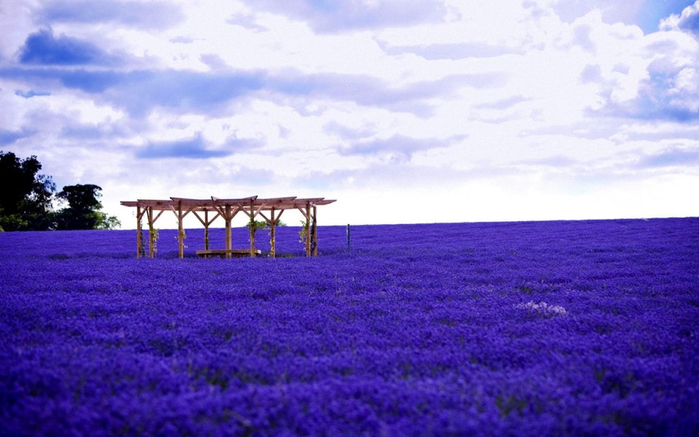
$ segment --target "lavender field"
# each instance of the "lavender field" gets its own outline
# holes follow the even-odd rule
[[[160,230],[157,259],[136,259],[135,231],[90,231],[0,234],[0,435],[668,435],[699,435],[699,219],[362,226],[352,227],[351,253],[346,252],[345,227],[319,227],[319,258],[304,258],[297,229],[290,227],[278,230],[278,259],[196,259],[194,251],[203,248],[203,230],[187,230],[187,259],[177,259],[176,230]],[[236,229],[234,247],[247,247],[244,229]],[[223,230],[214,230],[211,247],[223,247]],[[259,249],[269,250],[265,231],[258,233]]]

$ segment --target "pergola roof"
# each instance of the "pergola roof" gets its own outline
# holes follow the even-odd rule
[[[214,210],[219,207],[231,206],[242,207],[251,207],[258,211],[263,210],[265,211],[274,209],[278,210],[310,207],[330,204],[337,200],[331,199],[326,199],[321,197],[315,198],[298,198],[294,196],[270,198],[260,198],[257,196],[252,196],[243,198],[227,199],[223,199],[212,196],[210,199],[196,199],[176,197],[162,200],[146,199],[139,199],[135,201],[121,201],[121,205],[129,207],[148,207],[154,210],[172,210],[181,207],[191,211],[199,211]]]

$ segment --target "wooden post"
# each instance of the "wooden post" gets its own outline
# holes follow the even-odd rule
[[[250,236],[250,257],[255,257],[255,223],[254,200],[250,200],[250,224],[249,228]]]
[[[147,215],[149,227],[149,258],[154,258],[155,233],[154,232],[153,208],[153,207],[147,207]]]
[[[276,258],[276,240],[275,231],[276,227],[275,218],[275,208],[272,208],[271,211],[270,235],[270,253],[272,258]]]
[[[231,214],[231,206],[226,204],[225,211],[225,218],[226,222],[225,235],[226,242],[225,240],[225,246],[226,250],[230,251],[232,247],[232,243],[231,222],[232,219]],[[229,259],[233,256],[229,251],[226,255],[226,258]]]
[[[136,212],[137,224],[137,258],[141,258],[142,256],[142,238],[143,240],[142,229],[141,221],[142,217],[141,212],[141,207],[137,206]]]
[[[306,216],[305,229],[306,243],[305,241],[306,254],[307,258],[311,256],[311,238],[310,231],[311,211],[310,202],[306,202],[306,210],[305,214]]]
[[[208,214],[208,210],[204,210],[204,218],[205,216],[204,223],[205,229],[204,238],[205,246],[205,250],[209,250],[209,227]]]
[[[251,223],[250,230],[249,229],[250,235],[250,256],[253,257],[255,256],[255,234],[254,223]]]
[[[317,207],[314,205],[312,209],[312,232],[311,230],[312,236],[312,248],[313,256],[317,256]]]
[[[183,221],[182,206],[180,201],[178,207],[177,213],[178,223],[178,254],[180,259],[184,258],[184,237],[185,237],[183,225]]]

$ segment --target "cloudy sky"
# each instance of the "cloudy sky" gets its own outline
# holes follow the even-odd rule
[[[102,186],[105,211],[118,216],[126,228],[134,227],[133,211],[118,204],[136,198],[282,196],[337,198],[339,202],[319,209],[320,224],[442,222],[639,217],[699,216],[699,0],[228,0],[222,1],[0,0],[0,149],[24,157],[36,155],[59,186],[88,182]]]

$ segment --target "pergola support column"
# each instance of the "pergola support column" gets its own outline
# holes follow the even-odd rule
[[[306,252],[306,256],[309,257],[311,256],[311,229],[310,225],[311,219],[311,209],[310,202],[306,202],[305,214],[306,218],[305,225],[305,232],[306,240],[305,244]]]
[[[313,205],[312,210],[312,228],[311,226],[312,241],[311,245],[312,247],[312,256],[318,256],[317,249],[317,207]]]
[[[205,214],[203,219],[194,208],[190,210],[199,221],[204,227],[204,244],[205,250],[209,250],[209,244],[210,246],[209,237],[209,228],[213,221],[220,215],[220,211],[216,213],[213,218],[209,219],[209,215],[208,214],[209,210],[205,209],[201,210]]]
[[[205,227],[204,236],[204,240],[205,250],[209,250],[209,223],[210,225],[208,218],[208,210],[204,210],[204,229]]]
[[[148,223],[149,231],[149,258],[154,258],[156,250],[155,246],[156,242],[156,235],[157,231],[154,227],[154,224],[164,211],[163,210],[159,211],[157,215],[154,216],[154,209],[151,205],[146,207]]]
[[[141,258],[143,254],[143,243],[142,226],[141,222],[142,218],[141,206],[137,206],[136,214],[137,224],[137,258]]]
[[[180,259],[184,258],[184,245],[185,233],[183,225],[183,221],[182,208],[180,204],[177,211],[178,225],[178,255]]]
[[[276,228],[284,211],[284,209],[279,210],[273,206],[270,210],[271,216],[270,214],[271,219],[267,217],[264,213],[260,211],[259,213],[266,221],[270,228],[270,255],[272,258],[276,258]],[[279,214],[276,214],[278,210]]]
[[[184,211],[183,212],[182,203],[178,201],[176,209],[173,205],[170,206],[171,210],[175,215],[178,221],[178,233],[177,237],[178,241],[178,254],[179,258],[184,258],[184,241],[186,238],[183,222],[184,217],[192,211],[191,207]],[[162,210],[160,214],[162,214]]]
[[[153,207],[147,207],[147,215],[149,231],[149,258],[154,258],[155,247],[155,234],[153,212]]]
[[[275,210],[273,207],[271,210],[270,237],[270,253],[272,258],[276,258],[276,229],[275,214]]]
[[[255,257],[255,233],[256,229],[255,228],[255,207],[254,200],[250,200],[250,213],[249,211],[250,220],[249,232],[250,236],[250,257]]]
[[[231,214],[231,206],[226,204],[225,209],[225,218],[224,216],[225,222],[225,250],[230,251],[232,247],[232,240],[231,223],[232,219]],[[233,256],[229,251],[226,255],[226,258],[229,259]]]

